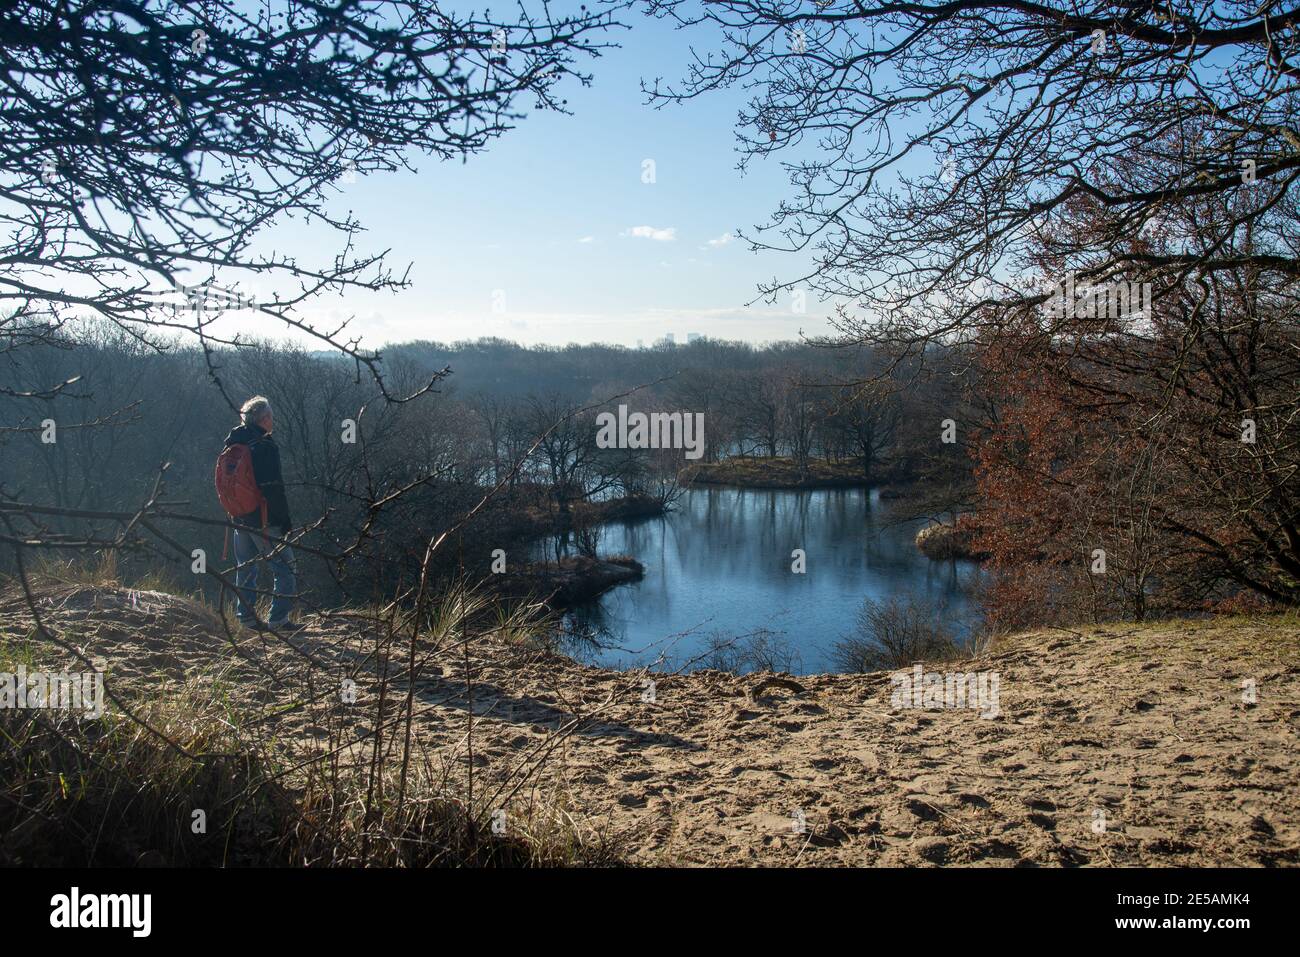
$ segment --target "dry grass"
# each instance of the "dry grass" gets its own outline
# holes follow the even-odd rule
[[[185,596],[203,602],[202,589],[195,588],[187,592],[177,579],[165,571],[150,567],[137,572],[123,568],[117,550],[106,550],[87,556],[79,556],[71,559],[45,558],[33,569],[33,574],[46,581],[70,585],[82,585],[98,588],[129,588],[139,591],[156,591]]]
[[[266,864],[286,863],[281,832],[291,805],[280,788],[269,782],[259,759],[243,747],[218,675],[208,682],[192,682],[136,702],[136,714],[162,736],[121,715],[109,713],[95,720],[64,711],[0,711],[0,731],[7,744],[0,754],[0,863],[5,865],[88,866]],[[35,664],[30,653],[15,655],[0,647],[0,670],[13,670],[19,657],[30,667]]]
[[[733,457],[721,462],[688,466],[681,472],[681,479],[685,484],[708,485],[714,484],[771,489],[834,487],[857,487],[865,484],[860,463],[848,462],[833,463],[818,459],[810,460],[806,470],[800,469],[793,459],[788,457],[764,458],[747,458]]]
[[[182,598],[122,589],[115,569],[106,564],[88,569],[66,567],[32,578],[42,621],[63,642],[109,661],[105,685],[119,700],[99,719],[81,718],[63,710],[0,710],[0,835],[0,864],[88,866],[176,865],[189,866],[525,866],[600,865],[618,861],[618,849],[599,834],[579,833],[565,810],[533,802],[528,813],[512,813],[509,829],[494,834],[494,791],[466,786],[456,764],[445,763],[407,736],[403,710],[412,706],[402,666],[411,647],[418,660],[451,639],[467,617],[482,617],[488,612],[479,596],[458,591],[435,603],[412,647],[402,629],[410,616],[373,609],[341,613],[313,626],[338,643],[339,661],[292,650],[286,643],[223,630],[222,619]],[[86,670],[38,630],[18,588],[0,593],[0,672]],[[360,656],[389,662],[378,681],[355,667],[360,704],[341,707],[339,662]]]

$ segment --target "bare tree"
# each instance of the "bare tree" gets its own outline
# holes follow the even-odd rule
[[[901,416],[901,402],[891,383],[880,380],[869,380],[855,385],[841,387],[831,415],[848,439],[850,446],[861,459],[863,479],[870,481],[873,477],[873,466],[893,442]]]
[[[214,321],[232,306],[250,306],[240,282],[260,285],[251,308],[354,359],[387,395],[377,355],[340,327],[317,328],[294,311],[321,291],[402,288],[407,280],[386,266],[382,254],[357,252],[358,220],[331,211],[330,197],[353,176],[408,167],[417,152],[444,159],[477,152],[518,118],[517,101],[526,95],[539,110],[563,107],[555,92],[577,56],[598,50],[592,35],[611,25],[608,12],[554,19],[546,8],[507,21],[451,12],[428,0],[379,4],[347,2],[238,8],[213,0],[179,3],[145,0],[112,3],[23,0],[0,10],[0,260],[0,307],[9,307],[0,324],[0,350],[17,351],[30,339],[49,339],[75,314],[103,317],[144,342],[161,331],[192,335],[205,349],[238,342]],[[339,253],[322,264],[268,250],[258,241],[268,226],[290,214],[338,238]],[[67,386],[49,382],[28,392],[43,396]]]
[[[1296,321],[1300,273],[1300,142],[1296,137],[1300,10],[1273,0],[1159,3],[968,0],[946,3],[822,3],[647,0],[650,12],[679,22],[720,27],[721,50],[699,56],[682,83],[651,86],[659,101],[684,101],[738,83],[753,93],[738,127],[744,162],[797,149],[789,167],[793,194],[750,239],[754,246],[813,254],[811,270],[762,286],[768,296],[801,285],[844,302],[835,321],[839,342],[877,344],[897,357],[930,358],[936,345],[997,356],[987,383],[1006,390],[993,398],[1012,406],[1033,390],[1023,371],[1029,365],[1069,402],[1069,416],[1097,420],[1097,434],[1124,434],[1132,450],[1157,427],[1174,433],[1183,475],[1175,501],[1156,504],[1151,520],[1177,536],[1208,578],[1223,576],[1272,600],[1300,602],[1300,397],[1300,325]],[[1044,490],[1054,478],[1028,455],[1023,487]]]

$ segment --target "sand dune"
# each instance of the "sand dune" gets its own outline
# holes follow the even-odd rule
[[[1292,617],[1044,631],[1017,636],[976,660],[927,668],[998,674],[998,714],[987,718],[972,708],[899,709],[890,675],[821,675],[774,682],[764,675],[616,673],[484,636],[435,650],[423,646],[412,737],[423,757],[463,783],[472,772],[479,795],[497,794],[509,821],[526,821],[541,808],[562,808],[577,827],[616,836],[634,863],[727,865],[1285,865],[1300,862],[1300,627]],[[204,608],[169,595],[66,585],[41,589],[41,614],[89,655],[106,658],[109,688],[132,689],[220,669],[252,706],[264,708],[280,746],[311,751],[332,719],[346,721],[361,735],[370,727],[381,664],[358,617],[314,618],[294,641],[228,631]],[[30,633],[30,615],[15,593],[0,601],[0,631],[11,642]],[[357,682],[358,706],[340,705],[333,690],[344,677]],[[541,767],[521,788],[510,771],[530,762]],[[67,654],[37,646],[36,658],[56,665]],[[400,673],[405,658],[394,656],[388,673]]]

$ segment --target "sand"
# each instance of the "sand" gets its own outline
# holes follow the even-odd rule
[[[995,651],[959,664],[928,664],[926,670],[997,673],[999,714],[989,719],[971,708],[896,708],[890,675],[740,676],[708,671],[677,675],[611,672],[486,635],[429,650],[415,688],[414,746],[459,789],[473,776],[478,800],[499,801],[508,828],[560,810],[576,829],[616,840],[631,863],[687,865],[1122,866],[1293,865],[1300,861],[1300,628],[1294,616],[1044,630],[1007,638]],[[307,751],[324,743],[331,721],[361,736],[371,727],[378,665],[359,618],[315,616],[293,641],[234,632],[236,649],[216,615],[184,598],[109,588],[50,585],[41,589],[41,613],[89,655],[106,658],[109,688],[134,689],[223,669],[249,703],[268,708],[266,726],[282,747]],[[0,631],[10,642],[30,633],[30,616],[15,593],[0,599]],[[341,704],[334,690],[345,675],[356,680],[358,705]],[[56,666],[67,655],[37,646],[36,658]]]

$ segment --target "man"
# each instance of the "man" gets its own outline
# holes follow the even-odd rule
[[[240,623],[251,628],[262,629],[256,613],[258,563],[264,549],[274,576],[274,595],[266,625],[278,631],[296,630],[287,620],[293,605],[296,583],[292,551],[286,540],[292,525],[282,475],[279,449],[272,436],[274,417],[268,398],[259,395],[248,399],[240,409],[242,424],[231,431],[225,441],[225,448],[238,444],[249,446],[254,478],[265,500],[265,512],[260,508],[245,515],[235,516],[234,551],[237,564],[236,575],[237,615]],[[277,531],[281,541],[265,538]],[[262,528],[264,516],[266,528]]]

